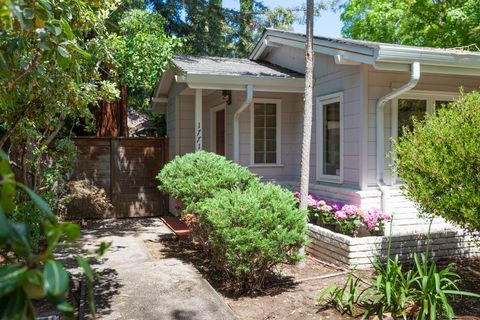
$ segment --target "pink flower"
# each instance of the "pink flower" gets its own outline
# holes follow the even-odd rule
[[[313,197],[312,195],[308,195],[307,200],[307,206],[310,207],[316,207],[317,203],[317,202]]]
[[[324,206],[317,206],[317,209],[320,211],[325,212],[329,213],[327,212],[332,212],[333,210],[333,208],[332,207],[327,205],[322,205]]]
[[[320,209],[321,207],[326,206],[326,202],[323,200],[319,200],[317,203],[317,208]]]
[[[341,211],[345,212],[348,216],[358,215],[356,214],[358,214],[360,210],[357,206],[353,205],[344,205]]]
[[[343,220],[347,220],[348,218],[348,217],[347,213],[341,210],[342,211],[336,211],[335,216],[338,219]]]
[[[380,216],[383,221],[389,221],[391,218],[389,214],[384,212],[381,212]]]

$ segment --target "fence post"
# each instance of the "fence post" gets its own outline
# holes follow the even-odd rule
[[[118,157],[118,140],[114,138],[110,138],[110,173],[111,177],[110,192],[110,198],[113,205],[113,214],[116,218],[118,209],[116,205],[117,187],[117,175],[118,163],[117,165]]]

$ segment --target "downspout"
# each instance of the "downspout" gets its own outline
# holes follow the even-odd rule
[[[378,99],[376,106],[376,134],[377,176],[377,184],[381,192],[381,208],[383,211],[387,211],[388,188],[385,184],[384,177],[384,159],[385,155],[384,140],[384,116],[385,104],[389,101],[414,88],[420,79],[420,62],[413,62],[411,66],[411,76],[409,82],[398,89]]]
[[[246,88],[246,95],[245,99],[239,108],[235,111],[234,115],[233,124],[233,158],[235,163],[239,163],[239,139],[240,141],[239,134],[239,119],[240,113],[244,111],[251,103],[253,98],[253,85],[247,85]]]

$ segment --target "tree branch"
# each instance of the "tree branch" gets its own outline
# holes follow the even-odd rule
[[[19,71],[13,76],[11,81],[9,82],[4,82],[3,86],[6,91],[7,89],[7,91],[12,89],[16,82],[26,75],[32,68],[36,66],[41,57],[41,52],[37,51],[37,52],[33,58],[27,65],[24,69]]]

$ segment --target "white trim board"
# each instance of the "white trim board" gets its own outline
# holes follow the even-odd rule
[[[281,119],[282,111],[282,99],[266,98],[254,98],[250,106],[250,166],[263,167],[275,167],[282,166],[282,161],[281,157],[282,153],[281,150],[281,135],[282,117]],[[276,104],[276,163],[255,163],[254,158],[254,103],[269,103]]]
[[[344,129],[343,108],[343,92],[336,92],[336,93],[320,96],[316,98],[316,119],[315,123],[316,129],[316,150],[317,154],[316,165],[316,180],[319,181],[343,184],[344,158],[344,144],[343,133]],[[323,108],[325,104],[339,102],[340,106],[340,121],[339,125],[340,129],[340,164],[339,175],[329,175],[323,174],[323,132],[322,128],[323,124]]]
[[[225,102],[210,108],[210,151],[215,153],[217,152],[216,147],[216,112],[223,110],[225,110],[225,115],[224,113],[225,121],[225,149],[226,147],[226,129],[227,121],[226,104]],[[226,154],[226,149],[225,152]]]

